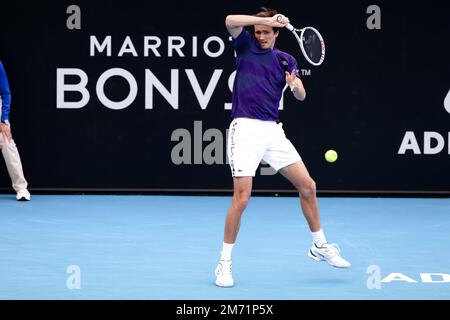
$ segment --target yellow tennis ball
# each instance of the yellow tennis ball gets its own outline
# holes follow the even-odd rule
[[[338,155],[336,151],[334,150],[328,150],[325,154],[325,158],[327,162],[332,163],[336,161],[338,157]]]

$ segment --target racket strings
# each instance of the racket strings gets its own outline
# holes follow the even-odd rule
[[[321,40],[315,32],[311,30],[305,30],[302,40],[305,51],[307,55],[313,62],[318,63],[320,60],[322,56],[322,45]]]

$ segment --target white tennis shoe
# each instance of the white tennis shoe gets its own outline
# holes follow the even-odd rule
[[[17,201],[30,201],[31,197],[31,196],[28,190],[26,189],[22,189],[18,191],[16,197]]]
[[[232,277],[232,260],[220,260],[215,270],[216,280],[216,285],[220,287],[231,287],[234,285],[234,281]]]
[[[326,261],[331,265],[338,268],[347,268],[351,266],[351,264],[340,256],[340,250],[337,244],[330,244],[326,243],[319,247],[314,243],[308,253],[308,256],[314,260],[319,261]]]

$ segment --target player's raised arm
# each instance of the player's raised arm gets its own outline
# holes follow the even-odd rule
[[[289,23],[289,19],[286,17],[281,15],[283,18],[280,23],[277,19],[278,15],[271,17],[259,17],[248,15],[228,15],[226,18],[225,23],[229,33],[233,38],[237,38],[242,31],[244,26],[257,25],[265,25],[269,26],[282,28]]]

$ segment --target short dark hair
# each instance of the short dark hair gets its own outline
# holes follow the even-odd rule
[[[259,17],[272,17],[278,14],[278,11],[274,9],[264,7],[260,7],[259,12],[254,15],[254,16]],[[274,31],[275,32],[279,31],[281,28],[276,27],[272,27]]]

